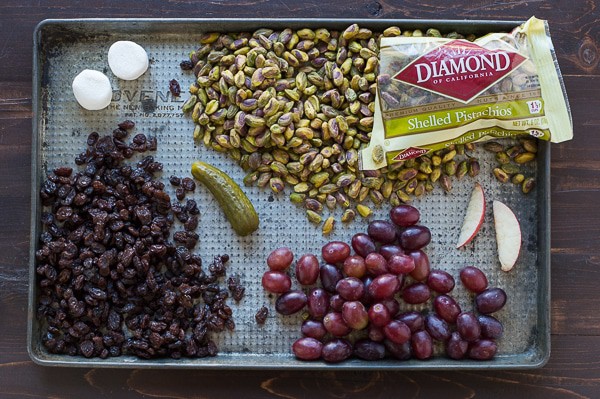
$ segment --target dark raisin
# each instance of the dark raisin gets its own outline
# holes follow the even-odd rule
[[[180,66],[181,69],[184,70],[189,70],[193,69],[193,65],[194,66],[191,60],[183,60],[185,61],[181,61]]]
[[[195,190],[196,186],[196,185],[192,178],[186,177],[182,179],[181,184],[185,191],[192,192]]]
[[[268,309],[266,306],[262,306],[257,312],[255,315],[255,319],[257,323],[261,325],[265,323],[267,319],[268,315]]]
[[[48,212],[43,212],[41,216],[41,221],[44,225],[48,225],[52,223],[54,223],[55,219],[53,214]]]
[[[179,177],[172,175],[171,177],[170,175],[169,181],[172,186],[179,186],[181,183],[181,179]]]
[[[173,79],[169,81],[169,89],[172,95],[176,97],[179,97],[181,93],[181,89],[180,85],[178,81],[174,79]]]
[[[181,201],[185,198],[185,189],[182,187],[177,187],[176,192],[176,198]]]
[[[125,130],[129,130],[134,128],[135,127],[135,123],[133,121],[129,120],[126,120],[118,124],[118,127]]]
[[[92,357],[93,355],[94,349],[94,345],[92,341],[87,340],[82,342],[81,342],[79,346],[79,349],[82,355],[88,358]]]
[[[54,174],[58,176],[67,177],[71,176],[73,169],[69,167],[60,167],[53,170]]]
[[[184,228],[188,231],[195,231],[198,225],[198,217],[197,215],[193,215],[188,218],[188,219],[184,224]]]
[[[97,132],[93,132],[89,134],[87,140],[87,145],[90,146],[94,146],[96,143],[99,137],[99,135]]]
[[[198,208],[197,205],[196,201],[192,199],[188,199],[186,202],[185,208],[189,214],[193,215],[197,215],[200,213]]]
[[[155,136],[151,136],[147,138],[147,143],[146,147],[147,151],[156,151],[157,149],[157,139]]]
[[[118,129],[113,130],[113,135],[114,139],[122,140],[126,138],[128,134],[128,132],[124,129],[120,128],[116,128]]]
[[[134,144],[139,145],[145,144],[147,140],[146,136],[144,134],[140,133],[140,134],[135,135],[132,141]],[[152,158],[150,157],[145,157],[148,158]]]

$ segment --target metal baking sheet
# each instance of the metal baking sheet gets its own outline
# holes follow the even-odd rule
[[[458,277],[458,270],[467,265],[476,265],[485,271],[492,285],[504,288],[509,296],[508,304],[496,315],[504,323],[505,333],[499,344],[499,352],[493,361],[480,362],[467,360],[453,361],[441,355],[427,361],[399,361],[390,359],[374,362],[351,360],[336,365],[297,361],[290,352],[291,343],[299,337],[300,315],[283,317],[274,313],[274,297],[265,293],[260,284],[267,254],[276,247],[286,245],[294,249],[297,255],[308,252],[318,253],[326,241],[337,239],[347,241],[356,232],[366,230],[366,222],[358,219],[347,227],[339,225],[328,239],[304,218],[304,211],[290,203],[286,195],[276,196],[266,190],[245,187],[261,218],[261,228],[250,237],[240,238],[235,235],[207,191],[200,187],[193,196],[201,205],[200,243],[196,249],[206,260],[223,251],[231,255],[229,270],[239,274],[246,288],[246,296],[239,305],[232,304],[237,330],[216,335],[220,354],[214,358],[145,360],[126,356],[101,360],[49,354],[41,344],[41,327],[35,315],[37,293],[34,255],[41,230],[38,190],[47,170],[63,164],[73,164],[74,157],[84,149],[86,135],[93,130],[107,135],[120,120],[131,119],[137,123],[136,131],[156,134],[159,146],[155,158],[164,164],[163,178],[188,175],[191,161],[198,159],[209,161],[240,181],[244,173],[228,157],[195,145],[192,139],[193,122],[179,112],[186,95],[178,99],[169,95],[168,80],[175,78],[186,88],[192,81],[192,75],[181,70],[178,65],[197,44],[198,35],[207,31],[240,32],[262,27],[281,28],[323,27],[340,31],[353,22],[377,31],[396,24],[403,29],[439,28],[442,32],[454,31],[479,34],[496,31],[508,31],[520,23],[515,21],[360,20],[290,19],[115,19],[90,19],[86,20],[45,20],[37,26],[34,37],[33,97],[35,116],[33,120],[31,232],[28,350],[35,363],[48,366],[200,368],[357,369],[484,369],[541,367],[547,361],[550,351],[549,305],[550,301],[550,217],[549,174],[550,146],[541,142],[537,163],[531,172],[536,173],[538,185],[534,193],[524,197],[511,185],[499,185],[490,174],[493,159],[489,153],[479,152],[482,168],[479,178],[486,192],[488,205],[495,199],[501,199],[514,209],[523,227],[523,246],[517,267],[510,273],[501,272],[497,261],[491,211],[489,205],[484,225],[473,245],[461,252],[454,248],[473,182],[467,178],[455,182],[452,195],[445,195],[440,188],[413,203],[422,211],[422,222],[432,229],[433,239],[427,250],[433,268],[441,268]],[[105,71],[115,89],[111,105],[103,111],[85,111],[76,104],[71,91],[71,81],[76,74],[87,68]],[[135,82],[124,82],[111,75],[106,58],[108,47],[116,40],[134,40],[148,51],[151,63],[148,72]],[[264,304],[270,308],[270,315],[264,327],[255,324],[254,313]],[[464,309],[470,308],[472,300],[459,283],[453,293]],[[382,206],[374,211],[374,218],[385,218],[390,206]]]

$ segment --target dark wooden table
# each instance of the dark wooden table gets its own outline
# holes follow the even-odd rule
[[[25,0],[3,0],[0,4],[0,211],[3,220],[0,232],[0,398],[28,397],[77,398],[142,396],[161,398],[349,397],[490,398],[600,398],[600,318],[598,294],[600,286],[600,106],[600,2],[592,1],[438,1],[312,0],[197,1],[127,0],[116,2],[100,0],[71,2],[59,0],[45,2]],[[47,18],[119,17],[243,17],[398,18],[525,20],[532,15],[549,20],[556,49],[570,99],[575,129],[575,140],[552,147],[552,354],[549,362],[543,369],[526,371],[370,372],[182,371],[79,369],[44,368],[31,363],[26,350],[30,188],[32,96],[32,34],[36,23]]]

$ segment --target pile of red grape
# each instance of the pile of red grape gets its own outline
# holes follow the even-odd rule
[[[431,270],[427,254],[422,250],[431,240],[430,229],[419,224],[420,212],[410,205],[399,205],[390,211],[390,221],[376,219],[368,224],[367,234],[359,233],[352,237],[351,246],[341,241],[333,241],[322,246],[322,265],[314,254],[305,254],[298,259],[295,266],[295,276],[299,284],[306,287],[309,291],[293,290],[291,277],[286,273],[295,258],[290,248],[277,248],[267,258],[268,271],[262,276],[262,285],[269,293],[280,294],[275,303],[276,311],[283,315],[294,314],[306,308],[308,316],[301,326],[302,337],[294,342],[292,349],[296,357],[303,360],[323,359],[328,362],[340,362],[354,355],[363,360],[377,360],[389,356],[403,360],[413,358],[425,360],[433,356],[435,342],[443,343],[447,357],[454,359],[469,358],[479,360],[492,359],[497,351],[496,339],[503,334],[503,325],[490,314],[500,310],[506,302],[506,294],[501,288],[488,288],[487,276],[479,269],[470,265],[460,270],[460,279],[465,288],[475,295],[474,307],[477,312],[463,311],[455,299],[449,295],[455,285],[454,277],[442,270]],[[401,311],[401,301],[411,305],[428,303],[432,299],[433,312]]]

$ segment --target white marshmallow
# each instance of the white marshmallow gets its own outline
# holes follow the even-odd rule
[[[110,46],[108,53],[108,63],[114,75],[124,80],[134,80],[144,74],[148,67],[148,56],[145,50],[139,45],[130,41],[117,41]]]
[[[72,87],[74,95],[78,103],[84,108],[88,110],[100,110],[107,107],[110,103],[112,98],[112,88],[108,77],[99,71],[86,69],[76,76],[72,83]]]

